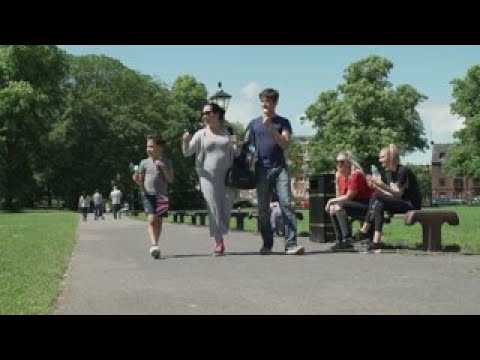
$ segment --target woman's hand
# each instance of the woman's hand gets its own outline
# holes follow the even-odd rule
[[[193,136],[188,132],[185,132],[183,136],[182,137],[182,141],[185,142],[190,142],[190,140],[191,140]]]

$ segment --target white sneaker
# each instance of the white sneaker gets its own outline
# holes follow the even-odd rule
[[[305,253],[305,249],[303,246],[297,245],[286,249],[286,254],[289,255],[300,255]]]
[[[158,259],[160,258],[160,250],[158,245],[156,246],[151,246],[150,249],[150,253],[153,258]]]

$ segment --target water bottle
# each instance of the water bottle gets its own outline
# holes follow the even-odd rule
[[[249,156],[248,157],[248,165],[251,171],[254,171],[255,169],[255,156],[256,150],[254,145],[252,144],[250,144],[248,148],[248,152]]]
[[[371,165],[371,173],[372,177],[379,178],[381,177],[378,169],[375,165]]]

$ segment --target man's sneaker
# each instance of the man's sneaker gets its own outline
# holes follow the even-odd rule
[[[160,251],[159,246],[151,246],[150,251],[151,256],[155,259],[159,259],[160,257]]]
[[[299,255],[304,254],[305,250],[305,249],[303,246],[297,245],[286,249],[285,253],[288,255]]]
[[[338,242],[331,247],[330,249],[333,251],[350,250],[354,249],[354,246],[352,242],[347,240],[345,240],[341,242]]]
[[[272,253],[272,249],[264,246],[260,249],[260,252],[259,250],[260,255],[268,255]]]

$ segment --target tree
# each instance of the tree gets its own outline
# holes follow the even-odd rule
[[[290,176],[292,177],[305,176],[304,171],[302,160],[302,151],[301,147],[300,142],[296,137],[292,137],[288,148],[285,154]]]
[[[432,203],[432,177],[431,170],[427,167],[420,165],[409,165],[409,166],[415,175],[417,179],[421,192],[422,196],[422,201],[425,205],[427,202],[430,206]]]
[[[197,189],[198,178],[195,169],[194,156],[185,159],[181,151],[181,139],[186,129],[198,128],[201,118],[201,113],[204,105],[208,102],[207,97],[207,91],[205,85],[199,82],[193,77],[189,75],[181,75],[174,82],[171,89],[171,94],[173,102],[169,109],[169,116],[171,120],[170,126],[167,130],[167,138],[171,140],[169,148],[169,153],[173,160],[175,168],[175,181],[170,187],[171,204],[173,208],[189,209],[204,207],[203,198]]]
[[[58,149],[58,153],[51,155],[57,165],[50,181],[55,192],[65,199],[68,207],[74,208],[80,192],[84,190],[91,194],[97,187],[102,194],[110,193],[112,182],[117,183],[127,199],[130,199],[134,186],[129,168],[131,162],[138,163],[145,155],[146,134],[167,130],[169,122],[167,110],[172,101],[168,89],[150,76],[143,75],[124,66],[120,61],[104,56],[87,55],[78,57],[70,56],[71,71],[69,73],[69,80],[65,90],[66,106],[62,116],[62,121],[57,124],[51,136]]]
[[[374,164],[378,165],[378,154],[381,147],[395,142],[403,154],[417,150],[422,150],[428,147],[422,122],[416,108],[419,103],[427,98],[409,85],[400,85],[394,89],[388,80],[388,76],[393,66],[392,62],[379,56],[373,55],[353,63],[344,72],[344,83],[340,84],[336,90],[331,90],[321,93],[316,102],[307,108],[305,121],[310,122],[317,132],[310,144],[311,162],[312,170],[316,172],[327,171],[335,168],[334,161],[336,154],[345,150],[351,150],[359,159],[363,166]]]
[[[5,207],[12,209],[15,201],[17,206],[30,205],[37,192],[37,181],[48,165],[48,134],[59,115],[62,101],[61,84],[64,80],[68,68],[67,57],[64,51],[54,46],[10,45],[12,46],[0,46],[0,198],[5,197]]]
[[[455,100],[451,105],[452,114],[456,114],[464,118],[464,127],[458,131],[454,133],[454,138],[459,141],[450,146],[445,168],[447,172],[453,175],[466,175],[480,178],[480,65],[475,65],[468,70],[465,78],[461,79],[457,78],[451,81],[453,88],[453,93],[452,95]]]

